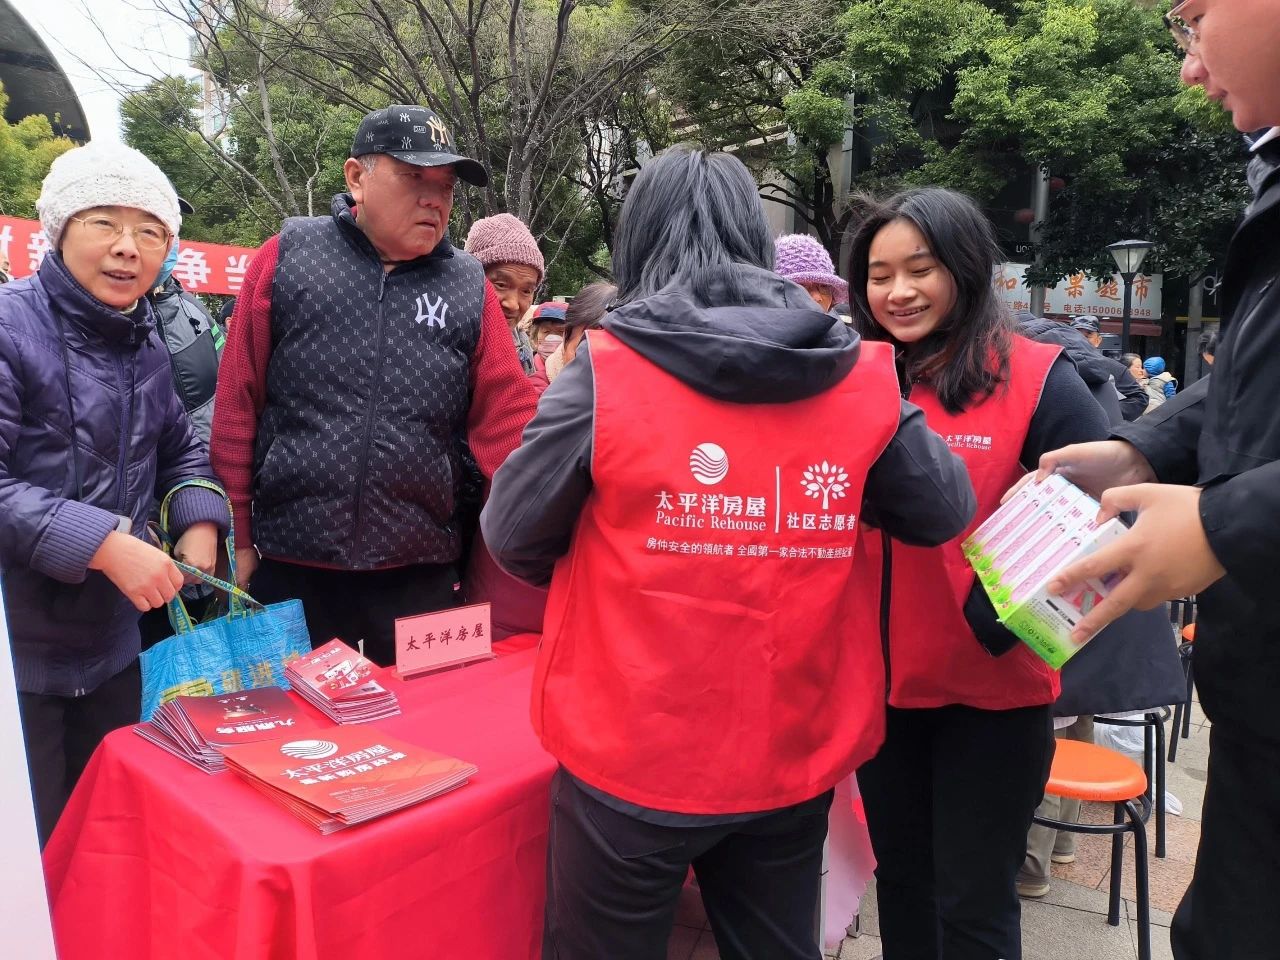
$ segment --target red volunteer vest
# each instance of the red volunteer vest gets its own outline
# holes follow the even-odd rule
[[[962,608],[976,577],[959,546],[966,536],[997,509],[1002,496],[1024,472],[1019,458],[1046,379],[1060,349],[1015,336],[1008,383],[985,401],[958,414],[948,413],[928,385],[915,386],[909,399],[925,411],[927,422],[965,462],[976,493],[978,511],[965,533],[938,548],[912,547],[896,542],[892,545],[892,603],[890,617],[890,703],[896,707],[925,708],[958,704],[997,711],[1054,702],[1060,691],[1059,674],[1020,642],[1000,658],[987,653],[969,628]],[[868,537],[879,549],[879,537]]]
[[[874,612],[858,605],[850,588],[865,475],[895,433],[899,418],[898,385],[891,352],[885,345],[864,343],[860,360],[842,383],[818,396],[786,405],[719,402],[696,392],[603,332],[590,332],[590,358],[595,374],[592,492],[552,580],[533,688],[532,719],[544,745],[573,775],[604,792],[648,808],[695,814],[755,812],[802,802],[829,789],[877,750],[883,736],[883,665]]]

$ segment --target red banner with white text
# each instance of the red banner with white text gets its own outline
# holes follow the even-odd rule
[[[223,294],[238,295],[249,263],[257,249],[190,241],[180,240],[178,259],[172,274],[187,291],[198,294]],[[27,276],[36,271],[49,248],[49,242],[38,221],[0,216],[0,260],[7,256],[10,262],[9,272],[16,278]]]

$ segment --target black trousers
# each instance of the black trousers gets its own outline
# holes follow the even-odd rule
[[[19,692],[18,699],[41,847],[47,842],[93,752],[109,731],[140,721],[141,691],[140,667],[136,662],[80,698]]]
[[[884,960],[1021,960],[1020,904],[1015,889],[1015,876],[1025,857],[1026,836],[1034,812],[1042,798],[1055,746],[1048,706],[989,712],[960,705],[929,709],[888,709],[886,740],[878,755],[857,772],[877,864],[877,891]]]
[[[255,599],[266,604],[292,599],[302,600],[312,646],[318,647],[337,637],[355,648],[363,639],[365,656],[382,667],[395,664],[394,619],[455,607],[460,586],[456,569],[452,564],[407,566],[375,571],[348,571],[312,567],[263,558],[248,588]]]
[[[742,822],[712,826],[668,826],[649,823],[617,811],[585,792],[561,768],[552,781],[543,960],[665,960],[679,895],[690,865],[694,869],[722,960],[821,960],[815,934],[822,856],[832,791],[799,805]]]
[[[1280,883],[1280,745],[1235,727],[1216,722],[1211,730],[1208,775],[1201,822],[1201,835],[1192,881],[1177,910],[1171,928],[1172,951],[1177,960],[1270,960],[1280,955],[1280,913],[1276,909],[1276,894]]]

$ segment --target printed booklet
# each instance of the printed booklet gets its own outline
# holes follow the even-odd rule
[[[463,785],[478,771],[472,764],[400,741],[375,729],[337,727],[315,732],[313,739],[253,743],[226,750],[226,765],[258,790],[324,834],[385,815],[428,800]]]
[[[161,705],[149,721],[133,727],[137,734],[208,773],[217,773],[225,769],[221,750],[237,745],[297,736],[301,730],[314,728],[318,724],[304,716],[303,708],[279,687],[263,687],[219,696],[179,696]]]

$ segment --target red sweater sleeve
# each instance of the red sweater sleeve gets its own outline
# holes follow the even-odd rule
[[[468,417],[468,442],[474,457],[487,482],[509,454],[520,445],[523,430],[536,411],[542,385],[524,373],[499,301],[491,285],[486,281],[480,336],[471,364],[472,399]]]
[[[253,458],[259,416],[265,405],[267,374],[271,351],[271,299],[273,280],[278,258],[278,236],[273,236],[264,243],[249,265],[230,323],[217,381],[210,447],[210,460],[233,505],[237,548],[253,545],[251,510]]]

